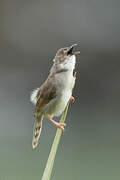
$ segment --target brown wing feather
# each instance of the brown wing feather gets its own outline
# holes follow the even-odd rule
[[[38,96],[38,100],[36,104],[35,111],[36,114],[40,109],[42,107],[50,102],[50,99],[51,101],[54,97],[55,99],[56,93],[56,88],[55,83],[54,76],[49,76],[48,78],[42,86],[41,86],[37,96]]]

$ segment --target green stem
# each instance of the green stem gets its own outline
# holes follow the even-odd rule
[[[50,180],[53,167],[56,154],[57,150],[60,140],[62,132],[62,130],[58,128],[56,132],[56,133],[51,149],[46,165],[45,169],[44,170],[43,177],[42,175],[42,180]],[[62,114],[60,121],[60,122],[64,123],[66,118],[67,113],[69,105],[69,101],[63,113]]]

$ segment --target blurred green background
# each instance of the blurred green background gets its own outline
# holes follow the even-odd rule
[[[62,136],[58,151],[52,176],[52,180],[120,180],[120,84],[120,1],[116,0],[73,0],[56,1],[42,0],[1,0],[0,3],[0,180],[37,180],[41,178],[45,166],[56,129],[51,123],[46,120],[43,123],[43,130],[40,139],[39,147],[33,151],[31,144],[32,140],[33,122],[34,124],[33,113],[34,107],[30,102],[30,94],[33,89],[40,86],[48,76],[49,70],[52,65],[52,61],[57,50],[62,47],[68,46],[76,42],[82,53],[77,58],[77,66],[76,64],[77,78],[76,85],[73,93],[76,101],[73,105],[71,102],[67,118],[67,126],[65,131]]]

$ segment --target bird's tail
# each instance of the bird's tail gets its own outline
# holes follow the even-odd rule
[[[42,128],[42,124],[43,116],[42,113],[39,118],[40,119],[36,118],[35,119],[33,133],[33,138],[32,145],[33,149],[37,147],[39,138],[41,133]]]

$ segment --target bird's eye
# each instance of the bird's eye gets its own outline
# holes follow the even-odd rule
[[[64,55],[64,50],[62,50],[58,53],[61,55]]]

